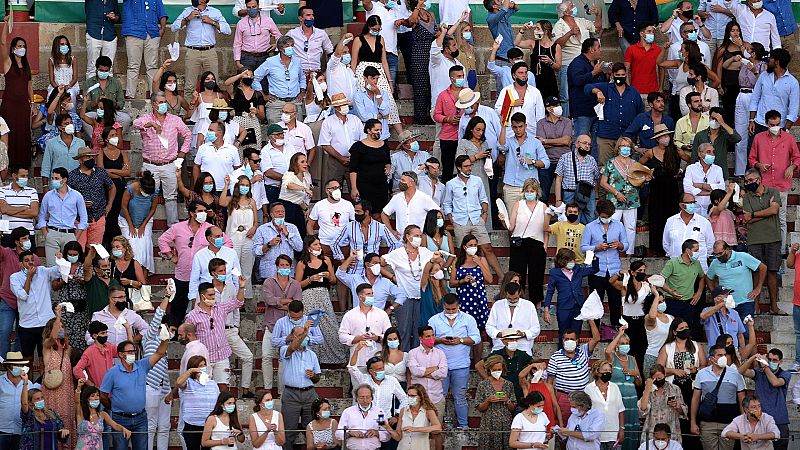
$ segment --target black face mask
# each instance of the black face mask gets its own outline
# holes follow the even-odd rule
[[[694,17],[694,13],[693,10],[689,10],[685,11],[682,11],[681,15],[685,18],[690,20]]]
[[[759,186],[759,184],[757,183],[748,183],[744,184],[744,189],[749,192],[756,192]]]
[[[87,169],[93,169],[95,166],[96,161],[94,159],[91,159],[84,161],[83,164]]]
[[[578,151],[581,156],[585,156],[589,154],[591,150],[590,149],[586,149],[578,148]]]
[[[696,77],[687,77],[687,82],[689,86],[693,86],[696,82],[697,81]]]
[[[731,257],[727,254],[720,255],[722,256],[717,257],[717,260],[722,263],[726,263],[730,258]]]
[[[366,217],[366,214],[355,214],[354,217],[356,221],[360,223],[364,221]]]
[[[653,384],[658,388],[660,388],[664,386],[666,382],[666,381],[665,377],[664,379],[654,380]]]
[[[205,89],[209,90],[213,90],[215,89],[217,85],[215,81],[211,80],[213,81],[208,81],[204,82],[204,85]]]
[[[190,342],[189,341],[187,338],[178,338],[177,340],[180,344],[185,346],[186,345]]]
[[[120,302],[115,302],[115,307],[120,311],[124,311],[127,307],[127,301],[118,301]]]
[[[528,81],[527,80],[517,79],[516,78],[516,83],[520,86],[524,86],[526,85]]]
[[[766,68],[766,72],[771,73],[775,72],[774,71],[774,66],[769,66],[769,64]]]
[[[248,77],[240,79],[245,86],[251,86],[253,82],[254,79],[249,77]]]
[[[691,335],[691,331],[687,328],[676,332],[675,335],[678,338],[684,340],[689,339],[690,335]]]
[[[608,382],[610,381],[612,377],[612,373],[608,372],[606,372],[600,374],[599,379],[604,382]]]
[[[574,223],[578,221],[579,217],[579,215],[577,214],[567,214],[567,218],[570,223]]]
[[[635,275],[635,280],[641,282],[645,280],[647,276],[647,274],[642,272],[637,272]]]
[[[102,336],[98,335],[95,340],[100,344],[103,345],[108,341],[108,336]]]
[[[614,77],[615,84],[619,86],[624,85],[627,83],[627,77]]]
[[[454,50],[456,51],[451,52],[451,57],[455,59],[456,58],[459,56],[459,50]]]

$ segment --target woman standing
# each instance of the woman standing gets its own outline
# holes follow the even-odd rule
[[[747,45],[743,41],[741,35],[741,27],[735,20],[731,20],[726,26],[722,43],[716,50],[714,57],[713,67],[721,81],[722,93],[721,103],[724,113],[723,117],[727,124],[735,123],[735,116],[736,100],[740,90],[739,77],[739,71],[744,53],[747,49]],[[726,67],[724,63],[734,57],[734,61]]]
[[[427,325],[430,318],[443,311],[442,299],[449,291],[447,285],[449,267],[442,256],[435,254],[425,265],[420,282],[421,297],[420,300],[420,313],[418,326],[423,326]],[[450,260],[454,262],[456,259],[451,257]]]
[[[681,156],[684,152],[676,148],[672,139],[672,132],[663,124],[657,124],[654,129],[653,140],[657,142],[657,146],[646,151],[640,162],[653,170],[653,178],[649,185],[649,193],[648,216],[650,235],[649,248],[663,255],[662,237],[667,219],[679,212],[679,200],[682,193],[681,181],[679,179],[680,174]],[[630,240],[629,245],[633,246]]]
[[[637,361],[631,354],[631,339],[625,332],[627,327],[623,325],[614,339],[609,345],[605,351],[606,360],[612,362],[612,373],[611,382],[617,385],[625,408],[624,419],[624,425],[626,433],[623,444],[623,450],[634,450],[638,448],[638,434],[632,434],[639,429],[639,419],[637,387],[641,387],[642,379]]]
[[[600,360],[594,363],[592,370],[594,381],[590,383],[584,388],[584,392],[592,399],[592,409],[602,413],[603,419],[599,440],[602,449],[609,450],[623,443],[625,439],[624,415],[625,409],[619,387],[612,380],[612,368],[610,363],[604,360]]]
[[[312,420],[308,425],[306,429],[306,437],[305,441],[307,450],[328,450],[338,447],[339,443],[335,435],[337,427],[337,421],[331,418],[331,406],[329,401],[324,398],[317,398],[312,404]]]
[[[197,150],[202,142],[198,142],[198,134],[202,131],[206,131],[210,121],[209,116],[214,100],[227,98],[227,94],[220,89],[217,83],[215,74],[210,71],[206,71],[196,80],[186,80],[187,85],[185,90],[188,91],[189,83],[197,83],[196,88],[192,93],[192,100],[187,111],[187,115],[190,115],[189,120],[195,123],[192,129],[193,137],[193,148]]]
[[[110,277],[126,288],[126,296],[130,301],[130,295],[129,288],[140,289],[142,285],[146,284],[146,278],[142,266],[138,261],[134,259],[134,252],[132,247],[127,238],[123,236],[117,236],[111,240],[111,260],[112,260]],[[91,291],[87,290],[90,295]]]
[[[57,307],[55,311],[56,317],[48,321],[43,330],[42,335],[43,343],[42,347],[43,351],[44,376],[42,382],[42,394],[45,401],[62,419],[62,426],[70,432],[70,447],[74,446],[74,439],[76,427],[74,412],[75,395],[73,382],[71,357],[72,349],[66,336],[61,319],[63,307]],[[49,383],[48,372],[61,372],[61,382]]]
[[[440,432],[442,428],[436,412],[436,408],[431,401],[424,387],[419,384],[413,384],[407,389],[408,399],[408,405],[400,409],[397,422],[394,428],[386,427],[393,439],[398,442],[397,450],[425,450],[431,448],[430,434]]]
[[[444,214],[439,210],[432,210],[427,213],[423,228],[423,240],[422,245],[427,248],[432,252],[442,251],[452,255],[454,251],[453,237],[445,228],[445,221]],[[445,259],[445,269],[447,277],[449,278],[449,270],[455,262],[455,256],[447,256]]]
[[[548,324],[552,321],[550,311],[553,294],[558,293],[559,306],[556,310],[556,315],[560,340],[568,329],[580,331],[584,321],[575,319],[580,315],[582,305],[585,300],[582,287],[584,278],[596,272],[592,266],[583,264],[577,265],[575,252],[568,248],[562,248],[557,251],[554,262],[554,267],[550,269],[547,293],[544,300],[543,320]]]
[[[382,211],[388,200],[388,193],[387,178],[391,172],[391,162],[389,148],[386,141],[380,139],[382,131],[382,123],[376,119],[370,119],[365,122],[364,131],[367,137],[353,144],[350,149],[349,180],[349,185],[356,187],[350,191],[351,197],[355,199],[368,200],[372,205],[374,211]]]
[[[497,432],[501,430],[509,430],[516,406],[516,398],[513,384],[504,378],[506,367],[503,357],[499,355],[491,355],[485,361],[485,366],[491,375],[491,379],[482,379],[478,384],[475,399],[479,402],[477,406],[481,413],[480,432],[478,438],[478,448],[485,449],[509,449],[509,432]]]
[[[660,295],[657,297],[649,296],[645,298],[643,305],[643,309],[647,314],[644,322],[647,341],[647,347],[642,366],[642,374],[649,374],[652,366],[656,364],[660,350],[666,341],[670,326],[674,318],[670,315],[666,314],[666,305],[664,297]]]
[[[202,437],[201,433],[206,420],[214,409],[216,399],[220,393],[217,383],[209,380],[207,362],[203,356],[197,355],[188,359],[186,371],[179,376],[176,382],[176,386],[180,391],[180,415],[183,421],[183,431],[182,435],[188,449],[199,449]]]
[[[544,298],[543,292],[546,255],[544,243],[548,242],[549,233],[545,229],[545,225],[549,223],[549,216],[545,212],[547,206],[542,200],[542,193],[538,180],[531,178],[526,180],[523,185],[523,199],[512,206],[509,219],[509,232],[511,237],[509,269],[520,274],[521,285],[524,289],[527,283],[529,294],[529,299],[537,305],[541,305]],[[506,223],[503,215],[499,214],[500,223]]]
[[[383,347],[381,353],[381,357],[384,363],[384,371],[386,376],[390,376],[396,379],[404,389],[406,389],[407,353],[401,349],[401,338],[399,334],[399,330],[395,327],[390,327],[385,331],[382,342],[387,343]]]
[[[410,64],[409,76],[414,92],[414,123],[421,125],[432,125],[433,121],[430,115],[431,107],[431,93],[429,67],[431,45],[440,31],[434,14],[426,9],[426,2],[418,0],[408,0],[408,7],[413,11],[408,19],[408,25],[412,30],[414,42]]]
[[[235,115],[233,119],[245,132],[245,136],[240,145],[240,150],[247,148],[254,148],[260,150],[263,145],[261,123],[266,121],[265,102],[262,92],[256,91],[252,88],[253,79],[253,75],[251,71],[246,69],[237,75],[229,78],[224,82],[226,86],[233,85],[233,97],[231,104]]]
[[[102,148],[102,141],[101,136],[106,127],[114,127],[121,130],[122,126],[114,120],[116,112],[113,101],[107,98],[100,98],[97,107],[95,111],[96,117],[87,116],[86,109],[89,103],[88,101],[83,102],[79,115],[82,121],[91,127],[93,127],[90,145],[94,155],[98,155]]]
[[[450,288],[457,288],[457,293],[461,310],[471,315],[476,320],[478,328],[483,332],[488,318],[488,301],[486,293],[485,280],[492,280],[492,274],[487,261],[478,245],[477,237],[469,233],[463,238],[455,265],[457,270],[451,273],[450,282]]]
[[[321,364],[343,364],[346,360],[345,347],[340,344],[338,338],[339,325],[331,301],[329,287],[338,283],[331,258],[323,255],[320,241],[316,235],[308,235],[304,240],[304,247],[295,269],[295,280],[299,282],[302,289],[304,310],[308,313],[314,310],[321,310],[326,312],[319,317],[319,326],[324,338],[323,344],[314,349]]]
[[[84,270],[84,258],[82,246],[76,241],[65,243],[63,251],[65,258],[70,264],[69,280],[65,283],[61,277],[51,282],[53,290],[58,292],[58,303],[71,303],[75,312],[63,311],[61,307],[56,309],[61,313],[62,323],[70,346],[77,356],[83,353],[87,346],[84,335],[90,323],[91,313],[87,311],[87,295],[85,287]]]
[[[644,420],[641,438],[643,442],[651,436],[656,424],[665,423],[669,425],[672,430],[680,430],[680,421],[688,419],[688,408],[680,388],[665,379],[666,371],[662,365],[656,363],[650,370],[639,405],[639,411]],[[682,441],[681,433],[674,433],[674,437],[678,442]]]
[[[226,234],[230,237],[242,267],[247,268],[253,267],[254,261],[252,239],[258,227],[257,207],[251,192],[251,180],[245,175],[241,175],[234,186],[232,199],[228,199],[230,177],[226,176],[225,185],[220,204],[228,207],[228,217]],[[252,297],[251,271],[246,269],[242,275],[246,278],[245,292]]]
[[[21,407],[22,435],[20,439],[20,450],[58,449],[58,442],[67,443],[71,431],[65,427],[59,414],[47,407],[42,391],[34,386],[29,389],[28,372],[23,372],[21,376],[22,380]]]
[[[301,237],[305,238],[306,230],[305,222],[309,209],[309,205],[313,195],[312,184],[312,178],[310,173],[306,155],[298,152],[290,157],[289,168],[283,175],[279,197],[286,210],[286,221],[293,224],[297,227]]]
[[[645,298],[649,296],[659,297],[656,287],[647,282],[646,266],[643,260],[636,260],[630,264],[630,270],[620,272],[610,278],[609,282],[620,292],[623,299],[623,318],[628,324],[627,329],[631,338],[629,344],[629,351],[641,368],[646,348],[646,334],[644,320],[645,311],[643,307]],[[608,358],[609,362],[613,360]]]
[[[2,64],[0,68],[5,75],[5,85],[3,101],[0,105],[0,116],[5,119],[10,130],[9,135],[8,149],[9,163],[15,166],[29,167],[31,163],[31,117],[36,110],[32,104],[33,94],[31,71],[26,55],[27,45],[25,40],[21,37],[14,37],[8,46],[9,30],[9,15],[6,15],[0,37],[0,55],[9,55],[2,57]]]
[[[532,25],[528,24],[523,25],[522,30],[515,35],[515,46],[522,49],[532,49],[530,66],[535,78],[536,86],[540,91],[543,99],[553,96],[558,97],[559,93],[556,75],[562,67],[562,48],[552,38],[553,25],[550,21],[542,19]],[[533,29],[533,40],[523,40],[524,31]]]
[[[463,67],[468,87],[474,90],[477,85],[477,75],[476,68],[477,66],[474,47],[471,42],[474,42],[472,27],[468,20],[469,14],[463,13],[458,23],[451,26],[446,34],[455,39],[459,53],[459,61]]]
[[[127,153],[121,151],[120,147],[122,130],[118,128],[111,127],[105,128],[101,134],[101,152],[97,157],[97,166],[106,170],[114,183],[116,190],[116,195],[112,202],[112,206],[107,215],[106,225],[103,237],[103,245],[107,247],[113,237],[121,235],[121,230],[117,221],[112,218],[120,216],[122,199],[125,190],[126,182],[126,177],[131,176],[131,171]]]
[[[110,425],[112,429],[123,434],[126,439],[130,439],[131,432],[114,421],[106,411],[100,409],[100,394],[97,387],[84,385],[84,380],[78,380],[78,386],[75,392],[75,415],[77,424],[76,441],[75,450],[96,450],[102,448],[102,436],[105,424]]]
[[[183,96],[177,91],[177,74],[173,71],[167,70],[172,62],[172,59],[166,59],[159,68],[153,79],[152,92],[163,92],[168,106],[167,112],[171,114],[176,115],[182,118],[188,119],[188,112],[190,108],[189,104]]]
[[[629,182],[630,169],[634,161],[630,158],[634,145],[629,137],[620,137],[617,141],[612,152],[614,157],[608,160],[601,170],[601,180],[600,185],[606,192],[606,198],[614,205],[615,211],[611,218],[624,222],[628,243],[627,255],[632,255],[634,251],[636,231],[637,209],[640,205],[639,194],[639,189]]]
[[[133,249],[134,257],[148,272],[154,273],[155,269],[152,235],[153,218],[157,209],[159,192],[156,190],[155,181],[151,172],[145,171],[140,179],[130,182],[123,195],[121,205],[122,214],[118,219],[118,223],[123,235],[128,239],[130,245]]]
[[[249,429],[252,445],[254,450],[280,450],[285,442],[284,422],[281,412],[274,409],[274,401],[270,391],[265,390],[257,393],[254,399],[255,403],[252,414],[249,420]]]
[[[463,138],[459,141],[455,156],[466,155],[472,164],[472,170],[471,175],[479,177],[483,183],[484,191],[488,197],[490,192],[489,179],[485,169],[485,163],[488,157],[491,162],[491,150],[488,146],[485,135],[486,123],[481,117],[475,115],[468,123],[464,132]],[[488,216],[486,225],[489,229],[493,228],[491,219],[491,215]]]
[[[176,168],[176,175],[178,190],[182,196],[186,199],[186,208],[193,202],[203,202],[208,208],[206,221],[224,229],[224,220],[222,212],[222,208],[219,203],[219,198],[215,192],[215,182],[213,176],[207,172],[201,172],[194,184],[192,190],[190,190],[184,186],[181,174],[181,168]]]
[[[550,420],[544,410],[545,400],[544,396],[538,391],[533,391],[524,398],[520,403],[525,409],[514,417],[511,427],[511,432],[509,440],[509,444],[511,448],[520,449],[539,448],[537,449],[547,449],[547,435],[550,428]]]
[[[534,361],[520,372],[519,377],[519,382],[524,398],[528,398],[532,393],[539,393],[542,398],[541,408],[548,419],[547,431],[549,431],[555,426],[560,426],[564,424],[560,407],[558,403],[555,390],[552,384],[546,382],[547,374],[546,370],[548,361]],[[523,399],[520,403],[524,403]]]
[[[228,391],[220,393],[217,398],[215,406],[213,410],[206,420],[203,430],[201,445],[212,450],[228,450],[231,446],[236,447],[236,442],[244,443],[245,436],[239,423],[238,414],[236,410],[236,397]]]

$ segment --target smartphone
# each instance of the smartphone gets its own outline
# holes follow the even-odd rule
[[[591,7],[587,4],[584,4],[583,8],[586,14],[589,14],[590,8]]]
[[[505,393],[501,391],[498,391],[495,393],[496,397],[500,398],[505,397]]]
[[[445,339],[449,340],[453,340],[454,338],[451,336],[445,336]]]
[[[378,415],[377,422],[379,425],[383,426],[385,423],[385,418],[383,413],[379,413]]]

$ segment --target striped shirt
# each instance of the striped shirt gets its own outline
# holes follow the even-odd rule
[[[215,363],[229,357],[232,352],[227,340],[225,333],[225,324],[228,313],[243,306],[244,302],[240,302],[235,297],[227,301],[215,303],[211,308],[211,314],[207,312],[199,305],[187,315],[185,321],[194,324],[197,328],[197,334],[198,340],[204,344],[208,350],[209,358],[209,363]]]
[[[25,187],[18,191],[14,189],[12,184],[0,188],[0,200],[5,201],[10,207],[31,207],[33,203],[39,203],[39,198],[36,189],[29,187]],[[33,218],[20,218],[6,214],[2,214],[1,219],[9,221],[9,229],[11,230],[21,226],[27,228],[32,235],[34,232],[34,227]]]
[[[346,246],[353,250],[363,250],[365,256],[370,253],[380,253],[380,245],[382,241],[390,248],[390,251],[400,247],[400,242],[390,233],[385,225],[375,220],[371,220],[368,226],[367,236],[365,236],[361,228],[361,223],[356,221],[352,221],[344,225],[339,235],[331,246],[334,259],[341,260],[345,258],[341,248]],[[353,274],[359,272],[363,267],[363,259],[358,259],[356,264],[353,268],[348,268],[347,272]]]
[[[554,386],[556,390],[568,393],[576,391],[582,391],[588,384],[591,380],[589,362],[590,353],[587,342],[577,347],[574,359],[569,358],[562,349],[553,353],[548,361],[547,370],[548,377],[554,377]]]
[[[150,323],[148,328],[143,337],[144,351],[144,357],[147,358],[155,353],[161,342],[160,335],[160,328],[165,312],[159,305],[156,310],[153,318]],[[148,373],[146,379],[147,385],[152,388],[159,390],[163,393],[167,393],[170,389],[170,380],[168,374],[168,363],[167,358],[161,358],[151,369]]]

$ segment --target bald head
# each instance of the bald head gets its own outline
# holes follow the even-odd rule
[[[584,134],[580,134],[576,139],[576,148],[584,154],[588,154],[591,148],[591,136]]]

